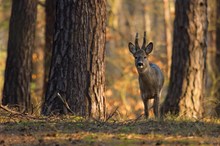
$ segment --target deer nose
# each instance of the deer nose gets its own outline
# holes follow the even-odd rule
[[[138,62],[137,65],[139,66],[143,66],[143,63],[142,62]]]

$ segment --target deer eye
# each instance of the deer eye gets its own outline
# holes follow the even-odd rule
[[[137,57],[134,58],[137,59]]]
[[[148,58],[146,57],[145,55],[144,59]]]

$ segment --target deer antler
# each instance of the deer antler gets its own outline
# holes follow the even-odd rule
[[[139,49],[140,48],[138,42],[138,33],[136,33],[135,42],[135,46]]]
[[[146,44],[146,31],[144,31],[143,43],[142,48],[143,50],[145,48]]]

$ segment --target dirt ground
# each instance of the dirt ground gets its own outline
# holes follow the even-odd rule
[[[0,119],[0,145],[50,145],[57,146],[64,145],[62,146],[75,145],[95,145],[99,146],[106,145],[119,145],[123,146],[132,145],[220,145],[220,119],[187,120],[186,119],[170,118],[163,120],[158,120],[152,119],[146,120],[142,118],[132,120],[118,121],[111,119],[107,121],[87,120],[79,117],[70,116],[62,117],[41,117],[35,118],[17,115],[1,114]]]

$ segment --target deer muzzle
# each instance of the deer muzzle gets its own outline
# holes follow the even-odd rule
[[[143,68],[144,66],[143,62],[138,62],[137,65],[138,68]]]

